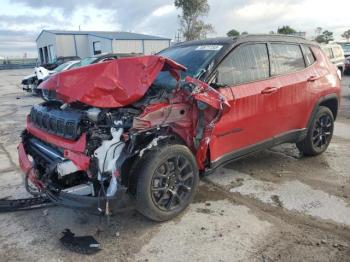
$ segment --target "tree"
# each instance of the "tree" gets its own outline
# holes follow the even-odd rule
[[[240,34],[242,35],[248,35],[248,32],[245,31]]]
[[[315,30],[316,37],[320,35],[322,32],[322,27],[317,27]]]
[[[323,33],[319,35],[314,39],[319,43],[324,43],[328,44],[329,42],[334,40],[333,36],[333,32],[326,30],[322,32]]]
[[[280,34],[287,34],[285,35],[295,34],[296,32],[296,30],[295,30],[289,26],[287,25],[285,26],[284,26],[280,28],[278,28],[277,33]]]
[[[341,35],[341,36],[346,39],[347,43],[348,42],[350,41],[350,29],[346,31]]]
[[[227,34],[228,37],[235,37],[240,35],[239,31],[238,31],[234,29],[233,29],[227,32]]]
[[[212,24],[206,24],[201,18],[207,15],[210,9],[209,5],[206,0],[175,0],[174,4],[176,8],[181,9],[183,14],[179,15],[180,20],[181,30],[183,37],[187,40],[194,40],[199,39],[206,38],[207,33],[214,32]]]
[[[323,35],[321,34],[319,35],[315,38],[315,40],[316,42],[321,43],[326,43],[326,41]]]

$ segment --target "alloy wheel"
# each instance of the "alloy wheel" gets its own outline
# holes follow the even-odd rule
[[[333,125],[331,117],[327,114],[324,114],[319,117],[316,121],[313,128],[312,139],[313,146],[319,150],[321,150],[328,145],[332,136],[333,129]]]
[[[184,205],[186,205],[193,189],[194,179],[195,173],[189,161],[185,157],[178,155],[170,158],[161,163],[156,170],[153,176],[151,186],[151,191],[152,199],[155,205],[160,209],[164,211],[170,211],[175,209],[180,208]]]

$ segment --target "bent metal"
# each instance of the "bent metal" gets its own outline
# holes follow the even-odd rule
[[[27,179],[37,191],[31,191],[37,195],[45,195],[54,203],[71,207],[98,210],[110,214],[112,206],[117,205],[126,190],[135,201],[137,209],[149,218],[159,221],[170,219],[186,208],[193,198],[197,188],[200,173],[210,172],[219,165],[253,151],[285,142],[299,142],[299,148],[310,155],[323,152],[329,144],[337,108],[339,93],[339,79],[336,72],[316,44],[297,38],[283,38],[276,36],[258,38],[249,36],[236,39],[207,40],[190,42],[171,47],[158,55],[118,59],[67,71],[54,75],[41,84],[42,88],[55,92],[56,99],[33,106],[27,118],[27,125],[18,148],[20,166]],[[271,89],[272,85],[281,85],[282,81],[273,80],[267,49],[275,42],[280,44],[297,46],[296,52],[300,52],[300,69],[292,69],[297,77],[285,71],[284,83],[300,87],[298,92],[289,87],[277,86]],[[247,79],[234,83],[226,82],[231,63],[227,63],[227,59],[236,59],[229,56],[247,47],[261,50],[248,54],[260,55],[260,59],[248,59],[253,65],[240,64],[246,73],[245,66],[261,68],[261,72],[250,74],[254,81]],[[290,89],[289,94],[298,105],[283,106],[278,95],[281,88]],[[308,144],[308,130],[318,124],[319,135],[312,146]],[[328,65],[316,79],[313,75],[320,62]],[[190,56],[198,56],[196,62],[175,55],[177,50]],[[289,115],[298,114],[295,118],[281,124],[276,123],[284,118],[280,114]],[[306,63],[306,47],[315,59],[310,66]],[[318,80],[327,82],[322,93],[316,93]],[[267,113],[270,119],[260,119]],[[297,99],[298,93],[304,97]],[[263,75],[266,66],[267,76]],[[266,62],[264,56],[266,50]]]

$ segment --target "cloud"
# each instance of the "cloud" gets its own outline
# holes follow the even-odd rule
[[[154,10],[151,15],[157,17],[158,17],[162,16],[167,15],[176,11],[176,9],[174,5],[165,5],[163,6],[162,6]]]
[[[116,0],[112,1],[100,0],[4,0],[12,6],[13,12],[2,13],[0,9],[0,29],[14,30],[14,32],[31,31],[35,35],[42,29],[56,29],[77,30],[80,25],[83,30],[114,30],[127,31],[151,34],[173,38],[179,27],[178,15],[180,11],[174,7],[174,0]],[[348,20],[349,0],[333,0],[331,5],[328,1],[309,0],[208,0],[210,11],[206,21],[214,25],[215,33],[209,36],[223,36],[231,29],[253,33],[267,33],[272,30],[276,31],[279,26],[289,25],[299,31],[307,31],[308,36],[314,36],[314,28],[320,26],[326,29],[334,31],[336,37],[340,40],[340,34],[350,27]]]
[[[29,56],[34,57],[36,56],[36,47],[35,42],[36,34],[30,31],[26,31],[20,30],[21,31],[7,30],[0,30],[0,54],[8,56],[16,56],[21,55],[26,52]]]
[[[67,26],[71,25],[70,20],[61,19],[57,17],[47,14],[42,15],[17,15],[13,16],[7,15],[0,15],[0,28],[4,29],[21,30],[37,31],[44,27],[46,28],[55,27],[58,25]]]

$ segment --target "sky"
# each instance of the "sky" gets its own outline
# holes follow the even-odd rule
[[[88,1],[82,0],[0,0],[0,56],[17,56],[22,57],[26,52],[29,57],[36,57],[35,39],[43,29],[78,30],[80,25],[81,30],[124,31],[142,33],[174,38],[179,28],[179,21],[178,16],[181,12],[174,7],[174,0],[92,0]],[[309,38],[315,37],[315,27],[321,27],[325,30],[333,31],[336,40],[341,40],[341,34],[346,30],[350,29],[350,0],[217,0],[208,0],[210,7],[209,15],[204,18],[206,22],[213,24],[215,32],[208,37],[224,36],[231,29],[235,29],[241,32],[246,31],[250,33],[266,33],[273,31],[284,25],[288,25],[299,31],[306,31]]]

